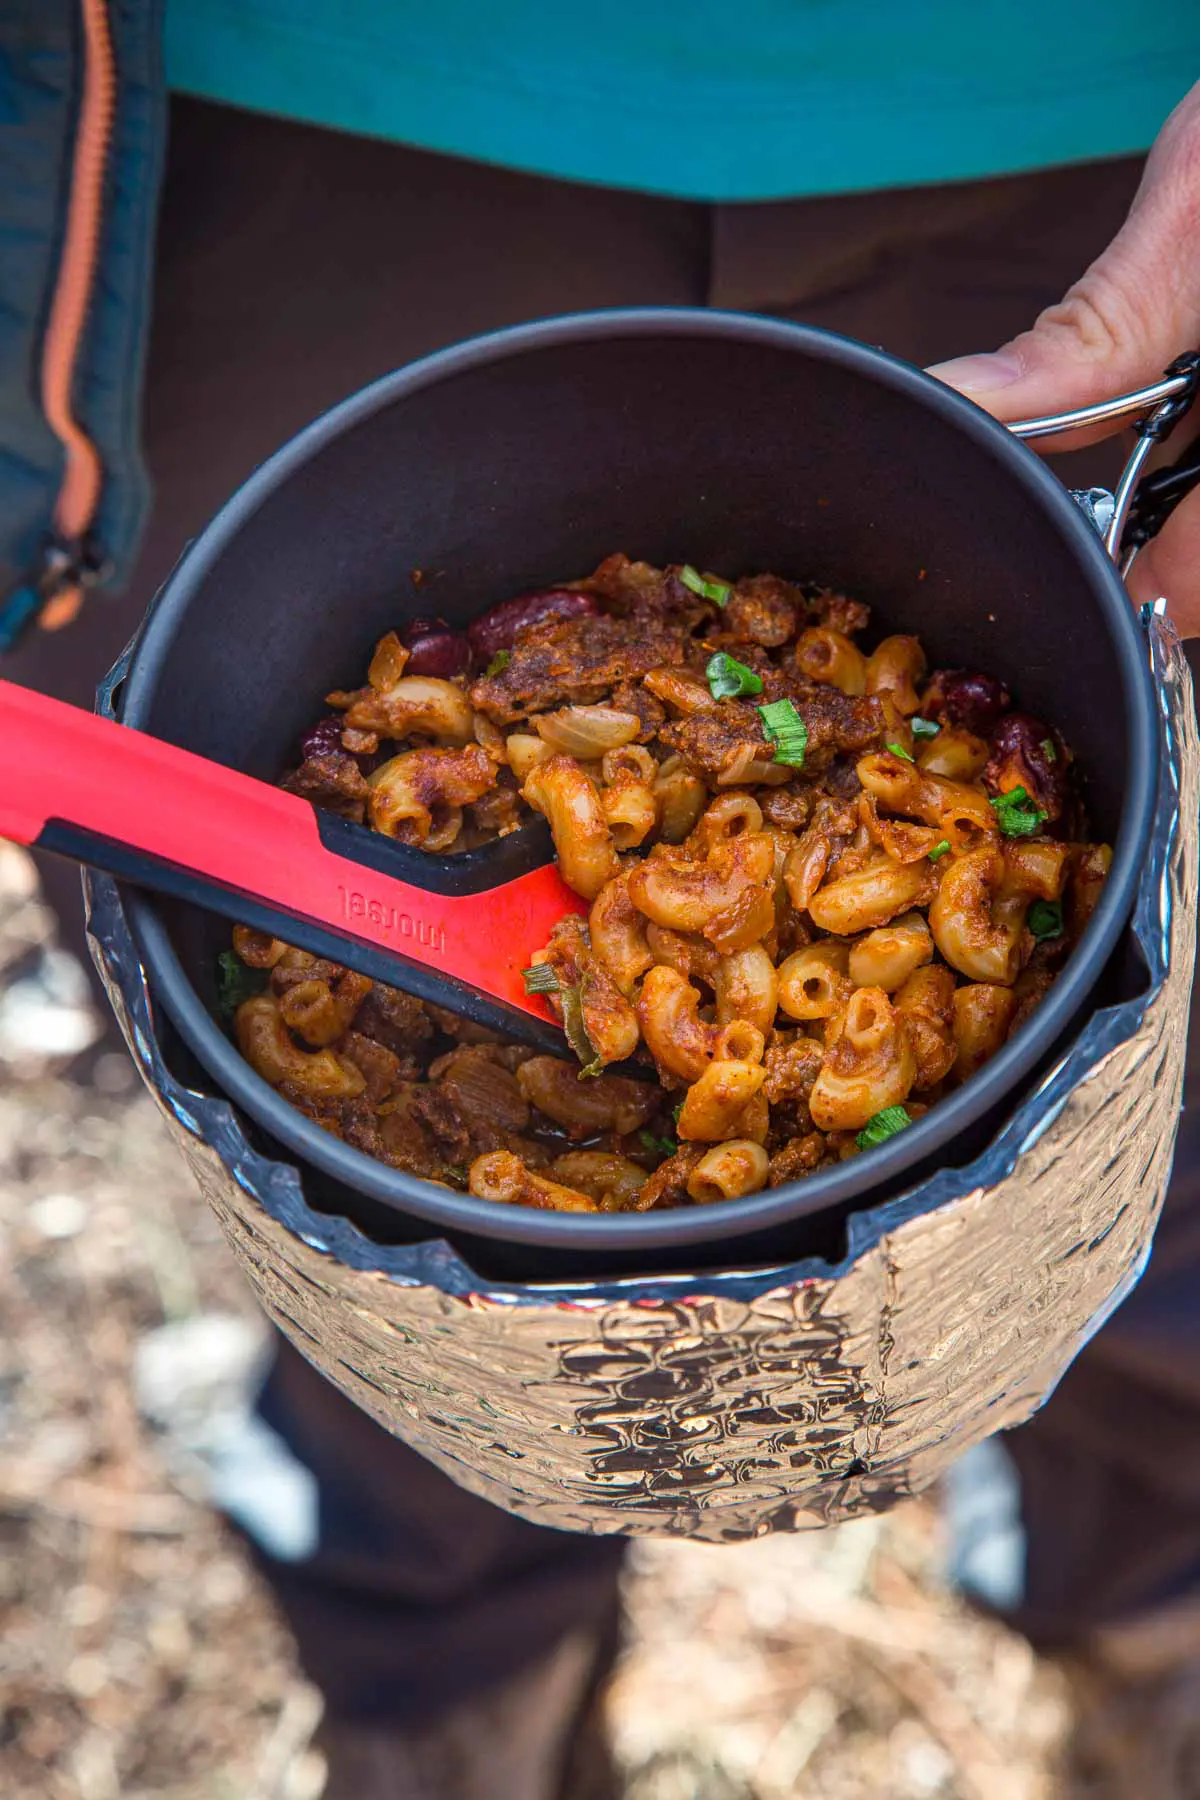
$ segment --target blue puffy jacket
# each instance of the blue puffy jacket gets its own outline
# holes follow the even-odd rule
[[[47,622],[69,618],[86,587],[128,575],[150,494],[138,442],[142,371],[149,313],[153,242],[166,131],[166,93],[162,65],[163,0],[0,0],[0,650],[43,608]]]

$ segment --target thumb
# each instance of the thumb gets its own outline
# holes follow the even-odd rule
[[[1167,121],[1155,142],[1129,216],[1117,236],[1061,301],[1043,312],[1032,328],[991,354],[967,356],[932,367],[930,374],[961,391],[1004,422],[1089,405],[1154,381],[1180,352],[1200,346],[1200,261],[1194,249],[1200,222],[1200,87],[1198,83]],[[1114,424],[1070,436],[1072,448],[1107,435],[1121,427]],[[1038,448],[1056,448],[1054,439]]]

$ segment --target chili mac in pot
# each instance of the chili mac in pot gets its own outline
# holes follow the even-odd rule
[[[572,1213],[636,1213],[739,1199],[873,1151],[974,1077],[1044,1000],[1100,900],[1112,850],[1089,839],[1071,752],[1052,725],[1017,710],[1004,683],[979,670],[930,670],[919,638],[892,633],[864,652],[869,608],[837,592],[811,593],[771,573],[729,582],[686,565],[660,570],[616,553],[588,577],[499,604],[463,632],[421,618],[379,640],[360,689],[331,694],[283,785],[317,805],[433,855],[461,855],[541,814],[549,821],[561,873],[589,910],[563,919],[546,944],[530,944],[527,988],[545,995],[565,1028],[564,1056],[556,1059],[259,931],[238,927],[220,965],[224,1004],[241,1052],[264,1080],[323,1130],[395,1169],[492,1201]],[[653,1061],[644,1080],[606,1073],[643,1049]]]
[[[127,721],[262,776],[431,855],[452,856],[542,815],[581,910],[526,952],[528,981],[563,1019],[562,1059],[532,1054],[286,945],[138,897],[132,915],[155,990],[211,1078],[354,1211],[356,1194],[394,1209],[414,1229],[517,1242],[530,1269],[541,1249],[608,1262],[774,1253],[806,1218],[839,1215],[981,1145],[1018,1089],[1083,1017],[1099,981],[1125,981],[1120,945],[1148,821],[1156,754],[1144,651],[1122,591],[1082,515],[1037,461],[969,403],[881,354],[814,331],[726,314],[594,315],[501,334],[406,369],[319,421],[254,477],[186,556],[150,615],[122,701]],[[645,1073],[605,1073],[637,1055]]]

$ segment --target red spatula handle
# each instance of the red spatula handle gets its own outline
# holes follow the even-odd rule
[[[400,958],[438,978],[457,981],[540,1021],[550,1019],[543,1000],[526,995],[521,972],[557,920],[581,905],[550,864],[483,893],[451,896],[428,891],[330,850],[321,840],[315,810],[302,799],[147,735],[0,680],[0,834],[26,846],[41,845],[155,888],[182,895],[247,923],[304,922]],[[400,963],[389,977],[372,961],[366,971],[464,1012],[453,996],[434,992],[428,979],[409,982]],[[340,960],[362,967],[351,953]]]

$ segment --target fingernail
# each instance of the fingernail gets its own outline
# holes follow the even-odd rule
[[[1010,385],[1021,377],[1022,370],[1016,357],[1006,350],[990,354],[965,356],[933,366],[927,372],[944,383],[969,394],[992,392]]]

